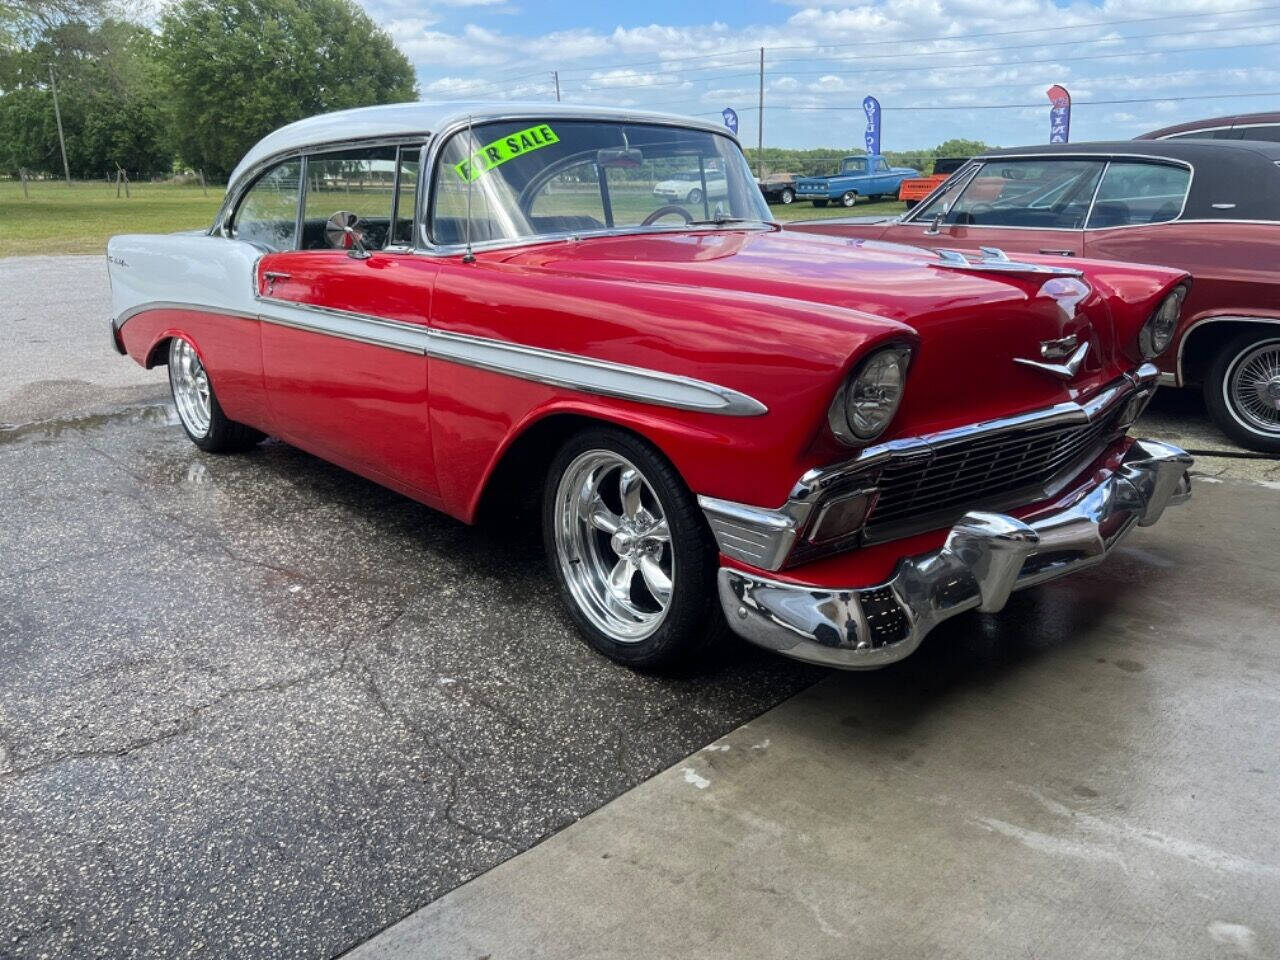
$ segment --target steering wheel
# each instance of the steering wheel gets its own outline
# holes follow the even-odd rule
[[[671,214],[676,214],[682,217],[687,225],[692,222],[693,217],[687,210],[680,206],[676,205],[665,205],[653,211],[643,219],[641,226],[647,226],[651,225],[664,216]]]

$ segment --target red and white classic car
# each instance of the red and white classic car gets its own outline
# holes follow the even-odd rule
[[[209,453],[248,449],[268,433],[466,521],[540,489],[546,553],[567,607],[593,647],[623,663],[651,667],[691,653],[727,624],[748,640],[796,658],[847,668],[875,667],[908,655],[935,624],[965,610],[999,611],[1011,592],[1100,561],[1123,535],[1190,495],[1185,452],[1126,434],[1157,387],[1156,356],[1166,348],[1191,279],[1180,271],[1101,262],[1013,261],[992,249],[978,257],[780,232],[733,137],[716,124],[662,115],[562,106],[408,104],[335,113],[292,124],[261,140],[237,167],[214,225],[201,235],[118,236],[109,243],[114,347],[147,367],[167,363],[177,411],[193,443]],[[716,169],[726,187],[674,205],[654,196],[655,183]]]

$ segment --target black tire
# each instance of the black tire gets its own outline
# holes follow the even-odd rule
[[[652,444],[620,429],[604,426],[577,433],[562,445],[549,466],[543,501],[542,520],[545,552],[561,597],[576,626],[593,649],[618,663],[641,669],[664,668],[687,662],[711,647],[727,631],[717,594],[718,550],[695,498],[673,466]],[[622,642],[605,632],[586,614],[574,596],[562,566],[556,532],[559,515],[559,484],[578,458],[600,451],[622,456],[637,468],[657,499],[670,529],[670,547],[674,555],[671,597],[659,627],[643,639]],[[584,562],[577,559],[567,559],[568,565]]]
[[[904,201],[906,209],[912,209],[917,205],[918,201],[913,199],[909,199]]]
[[[1203,387],[1205,402],[1211,417],[1223,432],[1238,444],[1252,450],[1273,454],[1280,454],[1280,426],[1275,430],[1267,430],[1252,420],[1232,395],[1231,380],[1239,364],[1258,348],[1273,346],[1280,350],[1280,337],[1251,331],[1242,333],[1228,341],[1215,356],[1207,371]]]
[[[795,197],[794,191],[789,188],[785,188],[779,193],[778,198],[781,203],[785,205],[789,205],[794,201]]]
[[[686,202],[692,204],[700,203],[702,199],[702,191],[698,188],[693,188],[688,194],[686,198]]]
[[[843,206],[847,208],[850,208],[856,205],[858,194],[854,191],[847,191],[841,196],[840,201]]]
[[[216,454],[243,452],[253,447],[263,440],[265,435],[256,429],[232,420],[224,414],[213,384],[213,376],[207,371],[209,411],[208,425],[203,434],[194,428],[183,413],[178,397],[179,388],[177,382],[174,358],[179,345],[189,343],[178,336],[170,340],[168,370],[171,392],[179,413],[179,421],[191,441],[203,451]]]
[[[814,207],[823,208],[827,207],[829,202],[826,198],[821,200],[816,200],[812,201]]]

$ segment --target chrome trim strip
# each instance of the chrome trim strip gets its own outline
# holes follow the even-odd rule
[[[1225,322],[1248,323],[1270,325],[1280,324],[1280,317],[1265,317],[1234,315],[1218,315],[1199,319],[1187,327],[1183,332],[1179,341],[1176,363],[1175,385],[1182,386],[1185,382],[1183,364],[1183,357],[1186,344],[1192,333],[1200,327],[1219,322]]]
[[[552,386],[665,407],[735,417],[759,416],[768,412],[767,407],[755,398],[730,388],[689,377],[562,352],[457,333],[346,311],[292,302],[254,294],[265,309],[255,314],[204,305],[160,302],[138,305],[116,322],[117,328],[132,316],[153,309],[181,309],[239,317],[461,364]]]
[[[1080,344],[1071,355],[1060,363],[1047,362],[1018,357],[1012,362],[1042,371],[1066,381],[1073,379],[1077,374],[1089,350],[1091,344],[1087,341]]]
[[[112,321],[115,329],[120,330],[128,320],[140,314],[157,310],[178,310],[203,313],[209,313],[256,321],[257,316],[252,313],[222,307],[191,302],[169,301],[150,301],[139,304],[124,311]]]
[[[1069,505],[1026,522],[1000,514],[976,511],[968,513],[949,530],[945,543],[939,550],[902,559],[888,582],[869,586],[838,588],[775,580],[723,566],[718,573],[719,598],[730,628],[749,641],[788,657],[844,669],[869,669],[895,662],[914,652],[927,634],[941,622],[967,610],[1000,611],[1014,592],[1100,563],[1132,528],[1157,523],[1166,507],[1187,501],[1192,491],[1188,474],[1193,459],[1179,448],[1149,440],[1136,440],[1117,469],[1088,488]]]
[[[555,351],[432,329],[428,353],[433,357],[549,385],[584,391],[590,393],[687,410],[731,416],[758,416],[767,412],[767,407],[750,396],[728,388],[692,378]]]

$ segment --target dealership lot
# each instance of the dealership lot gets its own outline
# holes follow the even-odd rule
[[[436,905],[366,949],[375,954],[429,941],[445,956],[520,955],[520,944],[542,944],[536,955],[624,955],[655,914],[625,909],[639,897],[667,906],[670,951],[768,956],[789,942],[821,956],[861,942],[885,956],[914,956],[962,938],[972,956],[1251,955],[1279,951],[1280,850],[1270,826],[1280,814],[1274,536],[1280,465],[1238,455],[1205,421],[1196,397],[1164,395],[1146,431],[1202,452],[1195,500],[1129,541],[1109,565],[1018,597],[1002,617],[963,617],[940,630],[913,659],[885,672],[833,676],[736,645],[684,677],[638,676],[587,652],[558,608],[534,528],[475,531],[276,442],[240,458],[206,457],[188,443],[168,406],[163,370],[144,372],[108,351],[106,280],[100,257],[0,260],[0,446],[0,819],[3,956],[177,954],[206,948],[243,957],[336,955],[433,900]],[[938,915],[937,898],[960,889],[965,898]]]

